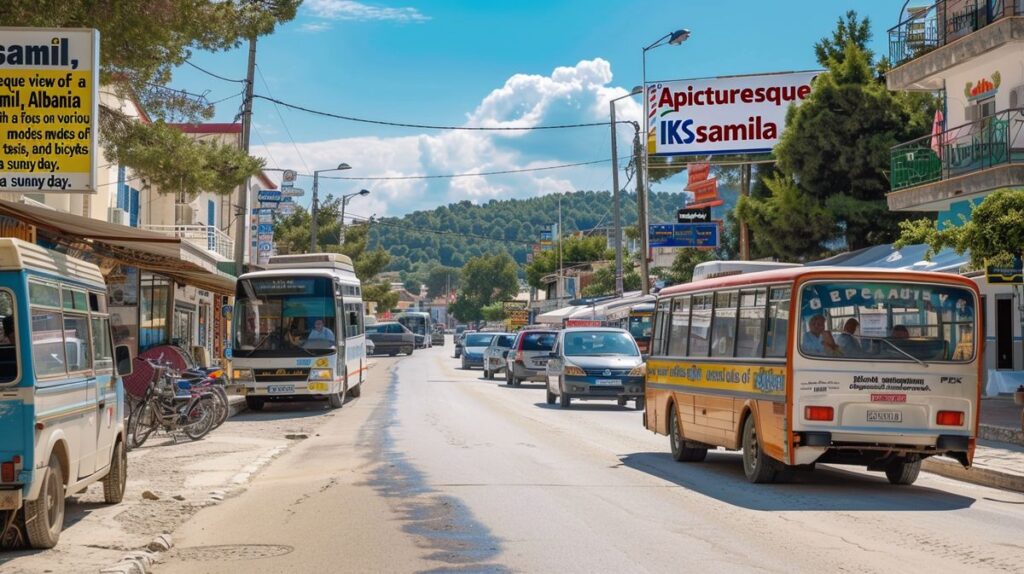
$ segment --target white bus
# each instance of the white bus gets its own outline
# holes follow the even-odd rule
[[[431,337],[433,330],[433,322],[430,313],[422,312],[406,311],[395,315],[396,320],[416,335],[416,344],[418,348],[427,348],[432,347],[432,341]]]
[[[259,411],[267,401],[292,400],[308,397],[328,398],[332,408],[340,408],[348,395],[358,398],[367,368],[364,329],[364,306],[361,296],[361,286],[349,258],[339,254],[307,254],[270,257],[267,270],[243,274],[238,280],[234,313],[233,382],[245,394],[248,407]]]

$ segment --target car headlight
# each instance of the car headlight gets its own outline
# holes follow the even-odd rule
[[[233,381],[238,382],[249,382],[253,381],[253,373],[251,369],[241,369],[237,368],[233,370]]]
[[[568,365],[564,367],[564,375],[571,376],[584,376],[586,375],[585,371],[581,368],[576,366]]]
[[[635,367],[629,371],[629,376],[646,376],[646,365],[641,365],[636,367]]]
[[[315,380],[328,381],[332,380],[332,376],[331,369],[327,368],[315,368],[310,370],[309,376],[309,380]]]

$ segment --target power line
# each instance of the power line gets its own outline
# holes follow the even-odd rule
[[[228,78],[209,71],[195,64],[186,59],[184,63],[210,76],[224,81],[244,84],[246,80]]]
[[[597,164],[610,162],[612,159],[603,159],[590,161],[532,168],[528,168],[487,172],[433,175],[393,176],[363,177],[339,176],[320,176],[321,179],[350,180],[370,180],[374,181],[391,180],[411,180],[434,179],[467,177],[511,174],[542,171],[559,169]],[[310,174],[300,174],[306,176]]]
[[[483,127],[461,126],[450,126],[396,122],[368,119],[317,110],[289,103],[270,97],[257,94],[252,97],[269,101],[279,105],[300,111],[331,118],[354,122],[397,127],[433,130],[484,131],[529,131],[563,129],[586,127],[608,127],[608,122],[597,122],[534,126],[512,127]]]
[[[309,171],[309,167],[301,153],[284,119],[276,102],[274,104],[275,110],[289,138],[300,160],[307,171]],[[257,64],[256,69],[269,95],[270,91],[269,86],[260,68]]]

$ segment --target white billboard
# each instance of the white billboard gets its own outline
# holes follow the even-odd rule
[[[658,82],[647,84],[646,89],[648,112],[648,154],[653,155],[702,155],[769,152],[778,142],[785,124],[785,116],[790,105],[798,104],[810,95],[812,81],[821,71],[807,71]]]

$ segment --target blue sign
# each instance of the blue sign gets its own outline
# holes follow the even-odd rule
[[[263,223],[258,224],[258,234],[273,234],[273,224]]]
[[[269,215],[271,216],[275,213],[273,208],[253,208],[253,214],[258,216],[259,215]]]
[[[257,198],[259,202],[280,202],[282,198],[282,194],[281,191],[273,190],[259,190]]]
[[[655,224],[649,225],[649,247],[690,247],[717,248],[719,244],[719,222],[709,223],[667,224]]]

